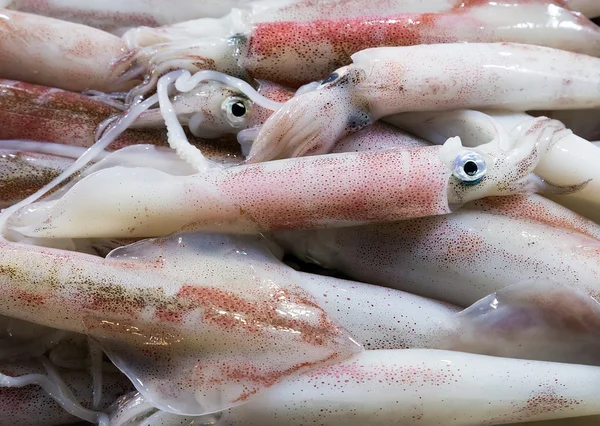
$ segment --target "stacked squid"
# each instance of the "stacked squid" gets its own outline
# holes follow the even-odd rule
[[[83,421],[104,426],[163,425],[475,425],[520,424],[555,426],[597,424],[600,415],[600,148],[600,28],[592,20],[600,15],[597,0],[284,0],[87,2],[0,0],[0,302],[0,424],[53,426]]]

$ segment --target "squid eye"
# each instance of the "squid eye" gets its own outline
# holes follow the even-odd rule
[[[334,81],[339,78],[339,74],[336,72],[333,73],[328,76],[328,77],[323,80],[322,79],[321,85],[325,85]]]
[[[223,114],[231,126],[235,128],[244,126],[247,120],[250,107],[250,101],[246,98],[238,96],[231,96],[224,100],[221,107]]]
[[[454,176],[467,185],[473,185],[479,183],[485,176],[487,169],[485,159],[480,154],[470,151],[455,157],[453,172]]]

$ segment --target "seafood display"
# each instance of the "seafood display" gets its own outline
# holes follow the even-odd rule
[[[536,426],[596,425],[600,420],[600,84],[600,3],[596,0],[215,0],[139,1],[9,0],[0,4],[0,426],[59,426],[83,422],[103,426],[298,426],[427,425],[470,426],[512,424]]]

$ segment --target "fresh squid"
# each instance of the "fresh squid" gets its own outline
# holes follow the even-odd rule
[[[43,201],[24,207],[9,218],[8,228],[26,237],[75,238],[95,237],[128,238],[167,235],[184,227],[191,229],[251,233],[282,229],[306,229],[330,226],[347,226],[373,222],[391,221],[449,213],[468,201],[487,196],[534,192],[553,188],[531,173],[539,160],[552,145],[555,133],[565,131],[555,121],[538,119],[522,127],[522,135],[496,139],[471,151],[463,148],[459,139],[453,138],[441,147],[400,148],[371,152],[345,153],[299,158],[219,169],[213,169],[187,176],[175,176],[150,168],[111,167],[91,174],[75,184],[60,199]],[[112,183],[117,181],[120,189],[116,194],[112,189]],[[105,206],[110,204],[116,206],[108,211]]]
[[[152,27],[171,24],[197,18],[208,17],[221,17],[230,11],[232,7],[241,6],[248,1],[240,0],[205,0],[201,1],[179,0],[175,2],[162,0],[131,0],[125,3],[119,1],[93,0],[83,2],[75,0],[47,0],[42,2],[34,0],[1,0],[0,7],[30,13],[47,16],[87,25],[115,33],[119,33],[131,27],[140,26],[147,26]]]
[[[441,425],[479,426],[597,414],[600,401],[596,390],[600,383],[600,370],[595,367],[510,359],[435,350],[410,349],[366,351],[354,358],[341,363],[317,369],[308,374],[292,376],[246,404],[231,409],[223,413],[217,424],[225,426],[241,425],[250,426],[300,425],[314,423],[327,426],[355,424],[384,425]]]
[[[87,26],[35,15],[2,9],[0,13],[0,54],[2,58],[0,65],[0,78],[10,79],[76,91],[91,89],[108,92],[130,89],[135,82],[117,83],[112,78],[111,71],[120,74],[126,70],[127,64],[119,59],[128,53],[127,47],[119,37]]]
[[[0,365],[0,423],[4,425],[21,426],[57,426],[80,422],[82,417],[89,421],[95,422],[99,418],[108,417],[92,409],[93,389],[92,380],[89,373],[84,370],[61,368],[51,368],[51,372],[60,377],[58,384],[55,376],[44,379],[47,372],[44,366],[52,366],[47,359],[42,363],[37,360],[8,364],[4,363]],[[113,401],[131,390],[132,386],[125,376],[117,372],[105,372],[103,376],[103,388],[102,397],[96,408],[100,410],[106,410]]]
[[[373,47],[462,42],[513,42],[535,44],[594,55],[600,54],[600,31],[597,26],[580,15],[546,0],[521,2],[507,1],[483,1],[466,3],[459,0],[439,2],[376,2],[367,13],[358,1],[342,2],[316,2],[302,1],[278,7],[276,2],[254,2],[249,10],[235,10],[228,16],[219,20],[197,20],[159,28],[135,28],[123,36],[132,52],[138,50],[133,64],[143,74],[154,73],[153,81],[166,70],[184,68],[192,72],[202,69],[213,69],[237,75],[270,80],[293,86],[297,86],[326,77],[334,69],[350,64],[352,54]]]
[[[229,238],[197,235],[180,235],[164,240],[144,241],[115,250],[106,259],[77,253],[4,242],[0,244],[0,286],[2,314],[78,333],[88,334],[98,340],[114,362],[155,406],[182,414],[205,414],[244,402],[249,397],[295,371],[306,370],[322,362],[340,361],[360,351],[362,346],[317,305],[310,294],[294,283],[297,279],[288,271],[269,271],[270,254]],[[64,315],[66,306],[70,307],[68,316]],[[198,267],[194,272],[189,268],[192,264]]]
[[[600,176],[597,165],[600,160],[600,150],[581,137],[568,133],[557,135],[557,143],[540,162],[536,168],[536,174],[545,180],[559,186],[567,187],[578,182],[586,182],[577,190],[562,194],[549,194],[550,198],[600,223]],[[465,111],[456,111],[447,113],[408,113],[387,117],[386,120],[426,139],[433,143],[445,143],[444,135],[459,136],[466,146],[474,146],[497,137],[498,132],[512,131],[533,118],[525,113],[513,113]]]
[[[493,44],[456,44],[368,49],[353,55],[353,64],[335,71],[316,90],[296,96],[287,102],[266,121],[253,144],[249,154],[249,161],[255,162],[301,155],[327,153],[334,144],[345,136],[383,117],[406,111],[436,111],[463,108],[498,108],[516,111],[532,109],[573,109],[592,108],[600,106],[599,80],[600,59],[542,47],[505,43]]]
[[[173,108],[181,124],[187,126],[193,135],[204,138],[218,137],[228,134],[237,134],[242,130],[255,128],[263,124],[273,111],[254,102],[245,95],[243,91],[231,86],[215,81],[210,81],[199,85],[191,91],[178,94],[173,97]],[[257,93],[275,102],[284,102],[291,99],[295,92],[285,87],[266,81],[258,81]],[[161,127],[165,126],[164,118],[159,107],[142,113],[136,120],[131,127],[136,128]]]
[[[481,199],[450,215],[360,227],[311,231],[278,233],[275,238],[288,251],[304,261],[315,262],[324,267],[340,271],[352,279],[395,288],[463,306],[467,306],[492,293],[522,280],[544,278],[575,287],[598,300],[600,292],[598,277],[600,273],[598,252],[600,232],[598,225],[539,195]]]

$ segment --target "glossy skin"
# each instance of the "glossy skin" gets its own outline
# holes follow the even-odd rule
[[[121,111],[100,101],[81,94],[50,87],[9,80],[0,80],[0,139],[24,139],[87,147],[94,143],[94,136],[98,127],[104,120],[118,115]],[[132,144],[145,143],[160,145],[166,145],[166,134],[155,130],[126,130],[109,146],[108,150],[115,150]]]
[[[591,219],[600,222],[600,174],[597,165],[600,160],[600,151],[586,140],[569,132],[556,133],[556,142],[536,167],[536,174],[545,180],[565,189],[554,194],[551,192],[547,195],[554,200]],[[510,132],[519,132],[518,127],[532,120],[532,116],[522,113],[499,113],[491,112],[487,114],[474,111],[455,111],[446,113],[409,113],[387,117],[386,120],[426,139],[433,143],[444,143],[447,137],[459,135],[466,146],[475,146],[497,137],[500,125]]]
[[[596,390],[600,382],[600,370],[594,367],[487,357],[452,352],[410,349],[401,351],[367,351],[352,360],[319,369],[309,374],[291,377],[260,397],[225,413],[221,421],[222,425],[300,425],[314,422],[325,426],[356,424],[385,425],[488,425],[530,420],[536,420],[597,414],[599,401]]]
[[[325,77],[335,69],[351,63],[351,54],[373,47],[462,42],[514,42],[540,45],[594,55],[600,54],[600,31],[595,24],[578,14],[545,0],[533,0],[517,3],[508,0],[499,2],[477,1],[470,2],[456,1],[376,1],[369,4],[368,12],[358,1],[339,1],[261,2],[253,3],[249,10],[237,10],[220,20],[197,20],[161,28],[136,28],[123,35],[129,48],[137,51],[134,68],[139,72],[159,75],[170,69],[185,68],[192,72],[204,68],[269,80],[296,87]]]
[[[66,158],[42,154],[20,152],[16,152],[12,150],[0,150],[0,209],[5,208],[25,198],[30,195],[57,176],[71,164],[74,160]]]
[[[289,374],[307,370],[322,362],[341,361],[360,351],[362,347],[315,303],[310,294],[296,284],[298,279],[293,270],[272,268],[278,264],[269,251],[248,241],[222,236],[186,234],[159,241],[147,240],[113,251],[107,259],[71,252],[6,242],[0,243],[0,273],[1,313],[28,321],[88,335],[98,339],[113,361],[155,406],[182,414],[206,414],[239,404]],[[159,338],[162,345],[148,345]],[[65,307],[69,307],[69,315],[65,317]],[[192,272],[190,265],[200,268]],[[130,334],[131,327],[138,331]]]
[[[500,138],[472,150],[465,150],[458,139],[452,139],[440,147],[401,148],[371,152],[346,153],[300,158],[220,169],[188,176],[172,176],[154,169],[113,167],[91,175],[78,182],[59,200],[34,204],[25,207],[10,218],[9,228],[27,237],[73,238],[92,237],[143,237],[170,234],[185,226],[197,229],[249,233],[283,229],[306,229],[408,219],[449,213],[468,201],[488,196],[536,192],[539,179],[530,173],[546,150],[551,147],[549,135],[553,134],[555,123],[540,119],[524,130],[523,138]],[[452,175],[455,159],[466,153],[473,153],[487,160],[486,177],[477,184],[467,185]],[[107,212],[105,197],[117,208]],[[119,191],[114,192],[112,182],[119,181]]]
[[[467,306],[488,295],[509,285],[537,277],[545,278],[576,287],[597,300],[600,293],[598,253],[600,230],[596,224],[540,196],[492,198],[477,201],[450,215],[379,225],[342,229],[327,229],[309,232],[291,232],[278,235],[277,241],[298,258],[340,271],[352,279],[395,288],[463,306]]]
[[[178,2],[159,0],[135,0],[124,3],[119,1],[107,0],[82,2],[74,0],[47,0],[42,2],[34,0],[5,0],[0,6],[13,10],[47,16],[99,28],[111,32],[120,33],[128,28],[138,26],[146,26],[153,27],[172,24],[187,20],[205,17],[220,17],[229,12],[231,8],[243,5],[245,1],[234,0],[202,1],[179,0]]]
[[[273,111],[251,102],[240,90],[215,81],[202,84],[190,92],[176,94],[173,98],[173,107],[181,124],[190,128],[191,133],[196,136],[205,138],[218,137],[228,134],[236,134],[245,129],[259,126],[263,124]],[[259,94],[277,102],[285,102],[294,96],[294,91],[286,87],[267,81],[259,81],[257,90]],[[154,109],[142,113],[133,126],[142,128],[151,127],[162,128],[166,125],[159,109]],[[244,111],[243,115],[235,115],[231,107],[227,107],[228,102],[234,102],[243,107]]]
[[[463,108],[499,108],[517,111],[532,109],[570,109],[599,107],[600,59],[542,47],[505,43],[493,44],[455,44],[369,49],[353,55],[353,65],[339,69],[316,90],[294,97],[266,121],[250,151],[250,161],[262,161],[296,155],[327,153],[336,141],[382,117],[406,111],[435,111]]]
[[[123,41],[118,37],[90,27],[35,15],[2,9],[0,16],[0,54],[3,59],[0,65],[0,77],[76,91],[92,89],[108,92],[129,89],[135,81],[123,84],[113,82],[111,73],[120,73],[124,71],[125,63],[119,63],[119,58],[127,54],[127,49]]]

